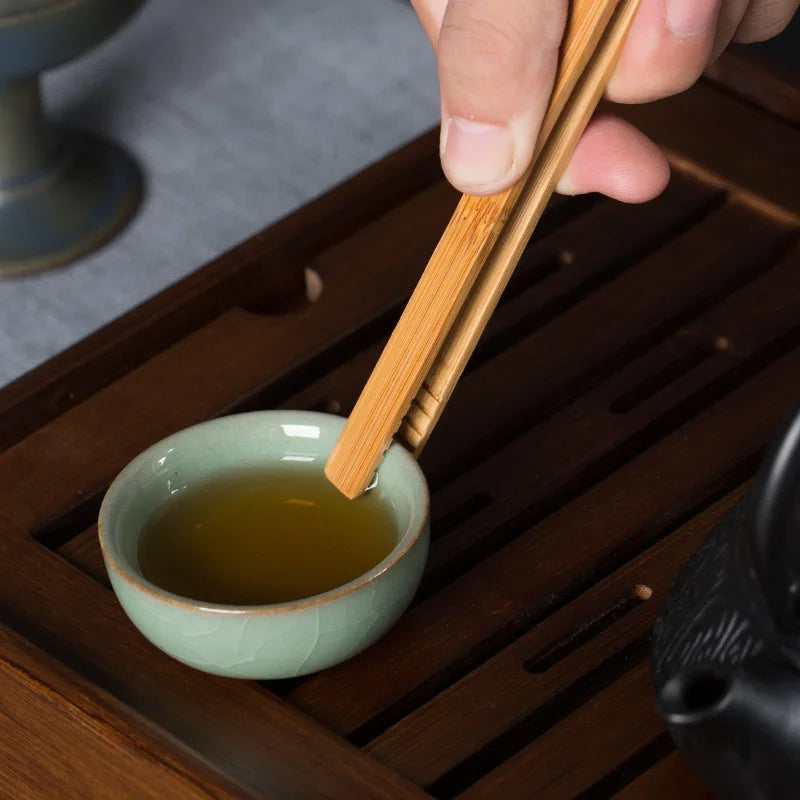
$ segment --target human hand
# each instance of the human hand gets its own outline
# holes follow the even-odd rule
[[[537,135],[551,94],[566,18],[567,0],[411,0],[424,29],[437,52],[442,106],[441,155],[445,175],[458,190],[473,194],[491,194],[507,188],[523,174],[531,160]],[[725,49],[731,41],[750,42],[768,39],[782,31],[798,8],[798,0],[642,0],[606,94],[613,101],[629,103],[647,102],[685,90],[697,80],[705,66]],[[564,194],[599,192],[626,202],[642,202],[657,196],[668,182],[668,164],[658,148],[633,126],[614,116],[600,115],[591,120],[557,189]]]

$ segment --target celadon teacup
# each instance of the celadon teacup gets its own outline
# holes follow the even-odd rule
[[[168,502],[171,496],[194,483],[250,467],[269,465],[281,470],[315,470],[323,477],[324,464],[345,422],[341,417],[314,412],[264,411],[227,416],[193,426],[168,437],[140,454],[119,474],[106,494],[99,515],[99,536],[104,560],[114,591],[131,621],[152,643],[177,660],[209,673],[241,678],[274,679],[309,674],[345,660],[371,645],[396,622],[415,595],[426,563],[429,536],[429,495],[426,481],[414,458],[398,444],[390,447],[379,470],[373,489],[393,513],[398,542],[388,556],[364,575],[336,589],[304,599],[277,604],[240,606],[201,602],[176,595],[149,582],[142,574],[138,562],[138,539],[148,520]]]

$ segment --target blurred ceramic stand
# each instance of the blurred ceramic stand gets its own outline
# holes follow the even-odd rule
[[[40,73],[76,58],[114,33],[139,7],[143,0],[0,0],[0,278],[43,270],[72,262],[114,236],[132,217],[141,199],[142,185],[140,173],[133,161],[118,146],[81,132],[59,129],[49,125],[40,98]]]

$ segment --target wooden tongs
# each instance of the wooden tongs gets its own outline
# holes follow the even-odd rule
[[[554,91],[544,120],[531,167],[513,187],[500,194],[486,197],[463,195],[329,457],[324,473],[347,498],[355,498],[366,490],[395,436],[416,456],[427,441],[486,326],[564,170],[608,83],[640,0],[573,0]]]

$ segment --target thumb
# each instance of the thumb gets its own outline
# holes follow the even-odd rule
[[[437,41],[438,64],[442,101],[441,155],[444,171],[451,183],[461,191],[473,194],[491,194],[507,188],[522,175],[530,162],[538,133],[552,89],[566,16],[566,0],[449,0]]]

